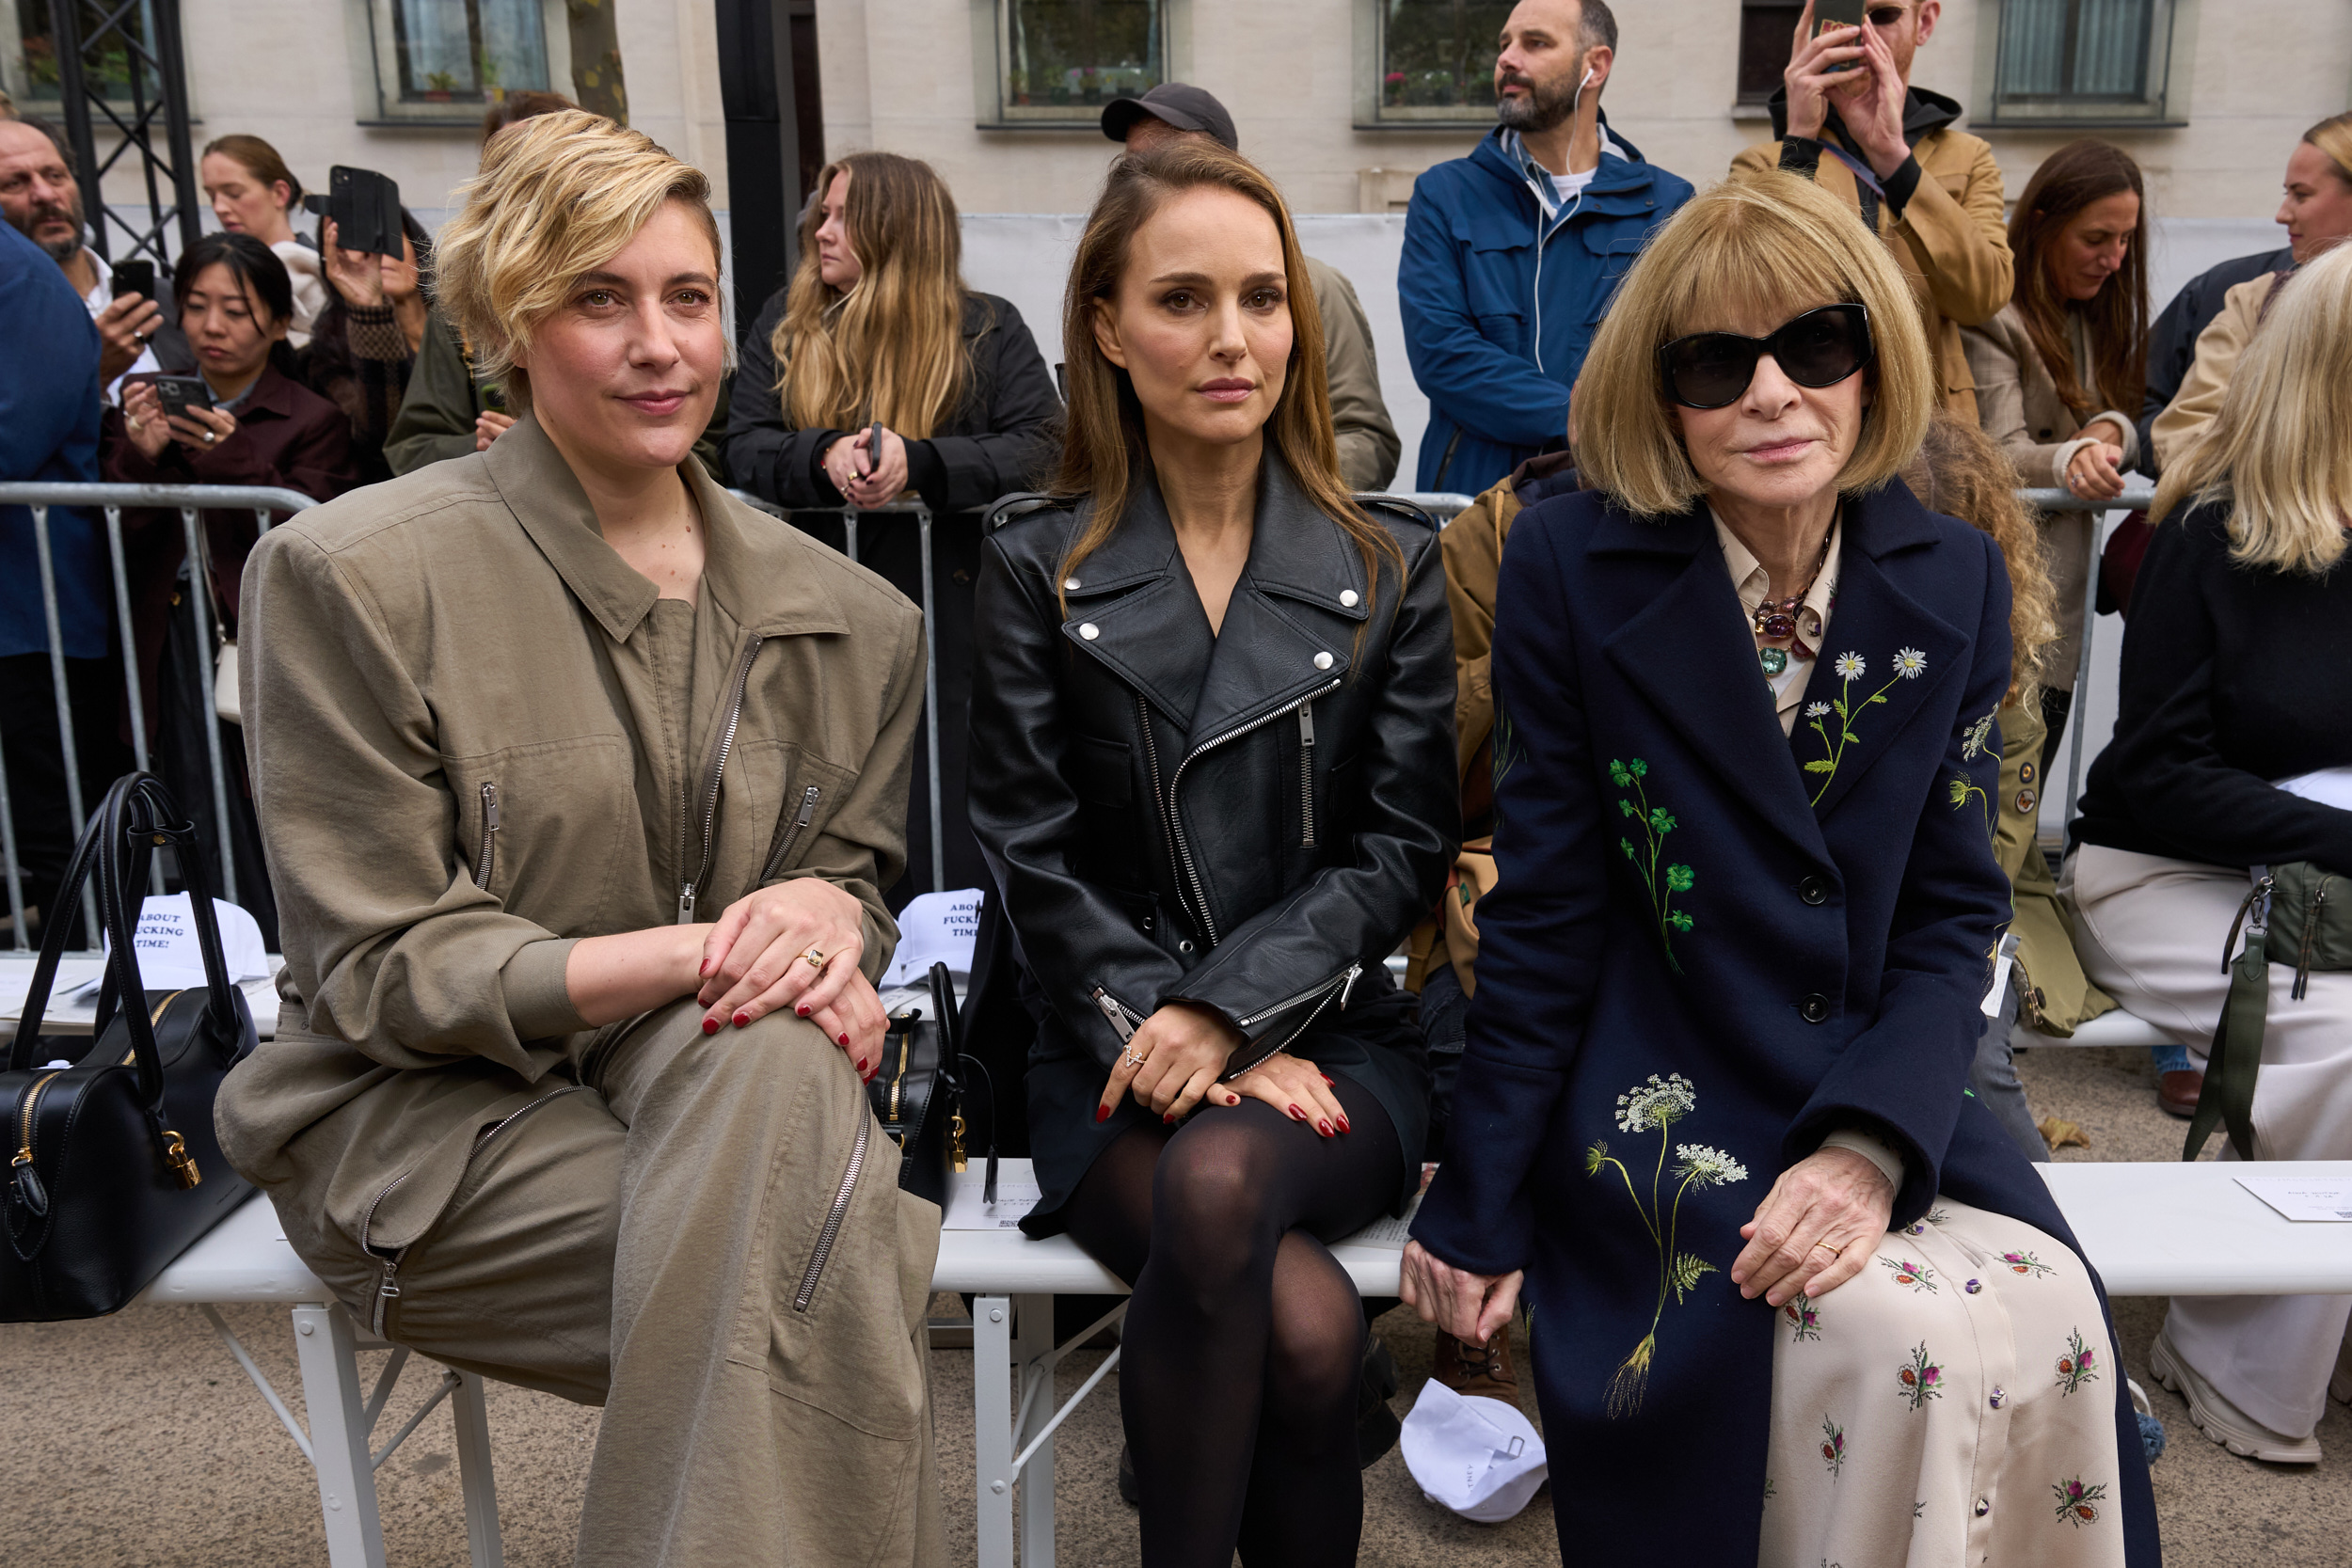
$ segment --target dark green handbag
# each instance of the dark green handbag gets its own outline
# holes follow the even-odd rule
[[[2183,1159],[2194,1161],[2217,1125],[2225,1127],[2230,1143],[2243,1161],[2255,1159],[2250,1116],[2268,1011],[2269,970],[2275,964],[2294,968],[2291,1001],[2304,1000],[2311,974],[2352,970],[2352,880],[2306,861],[2272,867],[2259,879],[2241,906],[2225,947],[2221,968],[2233,977],[2206,1066],[2202,1088],[2187,1134]],[[2245,948],[2232,960],[2242,928],[2246,936]]]

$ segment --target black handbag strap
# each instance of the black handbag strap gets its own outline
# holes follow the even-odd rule
[[[176,847],[207,980],[208,1010],[223,1037],[235,1037],[237,1014],[195,823],[180,820],[168,790],[154,775],[134,771],[114,782],[78,843],[27,993],[8,1064],[13,1070],[29,1069],[59,960],[87,880],[94,877],[101,921],[109,940],[106,988],[96,1030],[103,1034],[118,996],[129,1004],[121,1009],[131,1039],[141,1099],[160,1117],[164,1086],[162,1064],[135,952],[137,911],[142,908],[146,871],[154,848],[168,844]]]
[[[2233,947],[2241,927],[2246,927],[2246,944],[2233,964],[2225,948],[2223,968],[2232,979],[2212,1043],[2199,1100],[2187,1131],[2183,1160],[2195,1161],[2217,1126],[2226,1129],[2230,1144],[2242,1161],[2255,1158],[2250,1113],[2258,1080],[2266,1020],[2269,980],[2267,900],[2274,883],[2266,875],[2248,896],[2231,931]],[[2250,913],[2255,924],[2246,926]]]

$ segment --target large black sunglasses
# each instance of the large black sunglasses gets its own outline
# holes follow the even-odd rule
[[[1866,307],[1855,302],[1822,307],[1798,315],[1761,340],[1724,332],[1699,333],[1671,341],[1658,350],[1660,369],[1668,394],[1677,404],[1696,409],[1716,409],[1736,403],[1750,386],[1757,361],[1769,353],[1791,382],[1815,389],[1841,382],[1870,363],[1874,354]]]

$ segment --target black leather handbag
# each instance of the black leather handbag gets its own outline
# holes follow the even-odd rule
[[[867,1086],[870,1103],[884,1131],[901,1149],[899,1187],[946,1209],[954,1174],[967,1170],[964,1066],[978,1066],[961,1051],[955,993],[948,966],[935,963],[930,974],[930,1017],[924,1017],[921,1008],[908,1008],[889,1019],[880,1067]],[[986,1197],[993,1201],[997,1161],[993,1140],[987,1154]]]
[[[12,1155],[0,1197],[8,1244],[0,1249],[0,1322],[57,1321],[101,1316],[119,1310],[252,1191],[220,1155],[213,1107],[222,1078],[256,1046],[256,1033],[243,992],[229,980],[195,825],[182,820],[160,780],[135,771],[114,783],[76,847],[43,942],[0,1086]],[[187,885],[208,984],[198,990],[149,993],[140,983],[135,931],[152,852],[171,845]],[[111,946],[90,1045],[71,1066],[44,1065],[40,1025],[58,965],[91,880]]]

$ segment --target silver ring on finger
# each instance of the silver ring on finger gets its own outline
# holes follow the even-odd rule
[[[214,444],[216,439],[216,434],[209,429],[202,433],[202,440],[207,444]]]
[[[1123,1062],[1130,1068],[1139,1069],[1146,1060],[1145,1056],[1135,1053],[1131,1049],[1122,1050],[1121,1057]]]

